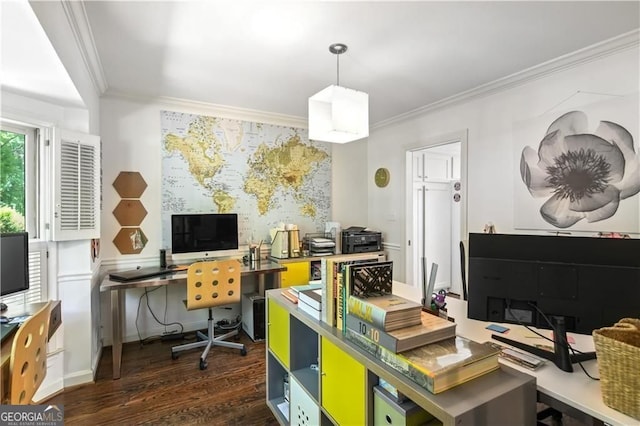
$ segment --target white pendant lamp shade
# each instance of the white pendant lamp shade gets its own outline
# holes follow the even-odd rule
[[[368,94],[366,93],[343,87],[339,85],[339,55],[347,50],[348,46],[338,43],[330,46],[329,50],[338,56],[338,84],[329,86],[309,98],[308,104],[309,124],[309,139],[311,140],[335,143],[345,143],[369,137],[369,123]]]
[[[309,98],[308,106],[309,112],[309,139],[337,143],[346,143],[368,137],[369,131],[368,94],[336,85],[331,85]]]

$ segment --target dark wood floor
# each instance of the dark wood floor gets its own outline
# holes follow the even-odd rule
[[[205,424],[210,425],[278,425],[265,402],[265,342],[254,343],[242,332],[240,341],[246,344],[248,354],[243,357],[238,350],[214,347],[208,358],[208,368],[202,371],[197,367],[201,349],[183,352],[177,360],[171,360],[170,347],[178,343],[157,341],[141,346],[137,343],[126,343],[123,350],[122,379],[112,380],[111,347],[104,349],[98,370],[96,383],[84,385],[67,390],[46,402],[54,404],[64,404],[65,425],[131,425],[138,424],[171,425]]]

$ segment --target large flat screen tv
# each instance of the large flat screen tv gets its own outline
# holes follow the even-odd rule
[[[0,234],[0,266],[1,270],[0,281],[0,296],[4,296],[23,291],[29,290],[28,246],[28,232],[20,232],[18,233],[6,233]]]
[[[230,214],[180,214],[172,215],[171,222],[172,259],[175,261],[199,259],[212,259],[218,257],[224,257],[237,254],[238,246],[238,214],[228,213]]]
[[[558,336],[562,330],[589,335],[595,329],[612,325],[624,317],[640,318],[640,239],[620,239],[562,236],[487,234],[473,234],[469,236],[468,304],[468,318],[494,322],[511,323],[554,330]],[[559,341],[563,356],[567,356],[565,343]],[[565,369],[569,367],[564,359],[560,361]],[[498,340],[505,340],[497,336],[493,336]]]

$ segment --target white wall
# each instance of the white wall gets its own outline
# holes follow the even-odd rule
[[[481,232],[485,223],[493,222],[500,233],[514,232],[514,209],[513,200],[516,171],[512,127],[514,123],[541,115],[578,91],[623,95],[639,91],[640,83],[638,43],[634,47],[540,77],[490,95],[429,112],[373,131],[368,142],[368,172],[370,176],[377,167],[388,167],[392,177],[389,186],[383,190],[374,186],[372,180],[368,181],[368,217],[370,225],[385,230],[386,241],[399,247],[399,252],[390,253],[390,258],[403,266],[406,244],[404,223],[405,211],[405,152],[408,146],[414,146],[438,136],[468,129],[468,232]],[[394,271],[394,279],[404,281],[403,267]]]

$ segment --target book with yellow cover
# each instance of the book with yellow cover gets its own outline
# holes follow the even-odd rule
[[[347,314],[346,327],[359,333],[378,344],[395,353],[406,351],[420,346],[451,338],[455,336],[456,324],[440,317],[425,312],[421,312],[421,324],[406,327],[391,331],[385,331],[352,314]]]
[[[385,364],[409,378],[432,393],[436,394],[498,369],[499,348],[487,342],[481,344],[459,336],[419,347],[403,353],[394,353],[375,343],[353,330],[347,329],[345,337],[359,347],[363,349]]]

